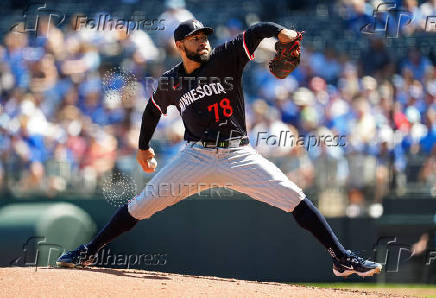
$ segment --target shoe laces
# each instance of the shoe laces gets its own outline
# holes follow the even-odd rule
[[[363,264],[365,261],[365,259],[361,257],[356,253],[351,251],[348,251],[347,257],[346,260],[350,262]]]
[[[84,247],[80,249],[78,247],[78,249],[67,252],[67,255],[80,260],[81,259],[87,259],[88,257],[87,249],[88,248]]]

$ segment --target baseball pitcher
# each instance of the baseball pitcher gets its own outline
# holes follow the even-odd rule
[[[371,276],[381,271],[382,265],[362,258],[349,250],[345,250],[323,216],[305,195],[301,189],[291,181],[272,163],[260,155],[250,146],[246,128],[244,100],[242,86],[242,76],[244,68],[250,60],[254,59],[254,51],[264,38],[277,37],[276,56],[270,63],[270,70],[278,79],[285,78],[300,62],[300,45],[302,34],[271,22],[261,22],[252,26],[232,40],[212,49],[207,37],[213,33],[213,28],[205,27],[197,20],[189,20],[180,24],[174,31],[174,37],[177,49],[182,61],[171,69],[163,74],[143,113],[137,156],[137,160],[145,172],[150,173],[155,171],[156,165],[154,158],[155,154],[149,144],[157,124],[162,114],[166,115],[168,106],[172,105],[177,108],[185,126],[185,145],[172,162],[157,172],[140,194],[118,209],[111,219],[90,243],[80,245],[77,249],[63,254],[57,261],[58,266],[69,267],[83,267],[92,263],[100,249],[124,232],[133,228],[139,220],[145,219],[193,194],[211,187],[226,187],[247,194],[253,198],[292,213],[299,225],[311,232],[327,250],[332,258],[334,275],[345,276],[355,273],[361,276]]]

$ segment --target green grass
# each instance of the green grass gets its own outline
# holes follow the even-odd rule
[[[301,285],[317,287],[324,288],[419,288],[436,289],[436,285],[428,284],[414,284],[380,283],[327,283],[300,283]]]
[[[436,298],[436,285],[432,284],[418,284],[396,283],[300,283],[297,285],[312,286],[310,287],[328,288],[351,289],[371,290],[382,289],[404,289],[405,294],[411,295],[419,297],[425,297]]]

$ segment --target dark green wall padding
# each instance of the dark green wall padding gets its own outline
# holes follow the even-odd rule
[[[58,202],[52,203],[47,202],[43,203],[18,203],[7,205],[0,209],[0,237],[1,241],[0,252],[2,256],[0,264],[4,266],[10,264],[32,265],[36,261],[36,253],[38,253],[37,262],[38,266],[54,265],[55,260],[64,250],[68,250],[74,248],[79,244],[89,240],[96,231],[96,225],[90,216],[82,209],[70,203],[64,202]]]
[[[208,275],[265,281],[310,282],[372,282],[376,281],[434,283],[436,278],[436,260],[430,265],[425,265],[425,256],[401,262],[399,272],[384,272],[377,278],[366,278],[350,277],[345,279],[333,276],[330,256],[311,234],[298,226],[291,213],[284,212],[279,209],[251,199],[230,197],[202,198],[194,196],[166,209],[139,223],[133,230],[122,235],[104,249],[104,256],[100,255],[98,266],[124,268],[126,257],[135,260],[142,257],[141,263],[133,264],[130,268],[198,275]],[[92,235],[106,224],[116,209],[99,196],[92,199],[61,197],[50,199],[34,197],[32,201],[20,199],[13,200],[5,198],[0,201],[0,266],[8,266],[12,264],[29,266],[35,259],[35,247],[42,253],[37,266],[44,266],[48,258],[52,264],[63,248],[70,249],[89,240]],[[427,220],[436,214],[436,200],[395,200],[385,199],[385,215],[379,219],[363,218],[329,218],[328,221],[346,248],[359,251],[365,257],[375,257],[374,247],[379,237],[397,237],[397,243],[411,245],[417,241],[423,232],[430,232],[429,248],[434,248],[436,222]],[[381,247],[382,255],[388,249],[391,253],[388,269],[393,267],[398,247]],[[46,242],[39,238],[27,239],[32,236],[47,236]],[[420,217],[426,220],[422,221],[411,220]],[[400,215],[402,219],[393,221]]]

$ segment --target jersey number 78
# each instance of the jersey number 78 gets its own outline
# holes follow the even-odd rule
[[[216,103],[208,106],[208,111],[211,112],[213,111],[215,115],[215,118],[216,122],[219,122],[219,111],[221,107],[222,113],[226,118],[230,117],[233,113],[233,109],[228,98],[224,98],[218,103]]]

